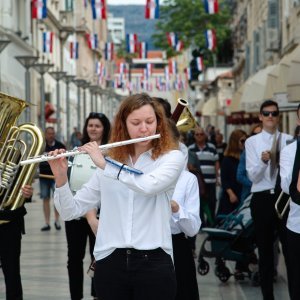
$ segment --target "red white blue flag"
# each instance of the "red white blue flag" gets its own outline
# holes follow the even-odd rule
[[[86,38],[88,43],[88,47],[91,49],[97,49],[98,47],[98,35],[96,34],[86,34]]]
[[[214,14],[218,13],[218,0],[204,0],[204,5],[206,13],[210,14]]]
[[[159,17],[159,0],[148,0],[146,1],[145,14],[145,18],[148,19],[158,19]]]
[[[151,77],[152,73],[152,64],[151,63],[147,63],[146,68],[146,78],[149,79]]]
[[[168,65],[164,67],[166,68],[164,70],[165,76],[165,80],[168,81],[170,80],[170,75],[169,66]]]
[[[70,58],[73,59],[78,59],[79,55],[79,43],[76,41],[72,42],[70,42]]]
[[[177,62],[173,59],[169,61],[169,70],[171,74],[177,74]]]
[[[179,40],[176,45],[175,50],[178,52],[182,51],[184,47],[183,42]]]
[[[216,40],[216,34],[214,29],[210,29],[205,31],[206,45],[208,49],[212,51],[215,50],[217,41]]]
[[[196,59],[197,67],[198,71],[201,71],[202,72],[204,68],[203,59],[202,57],[197,57]]]
[[[111,42],[107,42],[105,45],[105,59],[109,61],[113,60],[114,54],[114,44]]]
[[[105,0],[91,0],[92,14],[94,20],[97,19],[106,19],[107,17],[106,8],[106,4]]]
[[[189,82],[191,79],[191,68],[189,67],[188,66],[185,70],[186,77]]]
[[[43,19],[47,17],[47,0],[32,0],[31,3],[31,15],[32,19]]]
[[[131,33],[126,35],[126,48],[128,53],[135,53],[137,52],[137,48],[138,44],[137,34],[133,33]]]
[[[168,32],[170,33],[167,33],[168,44],[173,48],[175,49],[178,42],[178,38],[177,34],[173,32]]]
[[[52,53],[53,51],[53,39],[54,33],[52,32],[43,32],[43,52],[46,53]]]
[[[121,62],[119,66],[119,74],[123,74],[122,75],[126,73],[126,64],[122,62]]]
[[[139,58],[143,59],[146,58],[147,58],[148,47],[148,43],[146,42],[140,42],[139,45]]]

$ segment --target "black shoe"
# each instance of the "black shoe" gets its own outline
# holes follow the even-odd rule
[[[45,226],[41,228],[41,231],[50,231],[51,228],[49,224],[46,224]]]
[[[61,226],[59,222],[57,221],[55,221],[54,225],[56,229],[57,230],[61,230]]]

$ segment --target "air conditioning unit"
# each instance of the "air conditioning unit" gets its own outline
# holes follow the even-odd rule
[[[279,32],[277,28],[267,28],[266,33],[266,50],[269,51],[275,51],[279,50]]]

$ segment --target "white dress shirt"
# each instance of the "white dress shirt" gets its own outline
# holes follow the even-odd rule
[[[171,224],[171,230],[172,234],[177,234],[182,232],[186,235],[191,237],[196,235],[200,229],[201,223],[199,211],[200,207],[200,202],[198,182],[196,176],[188,171],[183,171],[180,176],[177,182],[172,199],[178,203],[179,207],[179,211],[175,213],[172,213]]]
[[[54,201],[57,209],[64,220],[71,220],[83,215],[93,208],[101,206],[100,214],[94,253],[96,260],[102,259],[109,255],[117,248],[133,248],[141,250],[155,249],[159,247],[172,256],[172,245],[170,225],[171,211],[169,200],[173,194],[176,182],[184,167],[184,159],[182,153],[177,149],[161,156],[154,161],[151,157],[151,150],[141,154],[134,165],[129,160],[127,164],[145,172],[141,175],[135,175],[122,170],[119,175],[119,181],[117,178],[120,168],[107,163],[104,171],[98,168],[89,181],[73,197],[67,182],[64,186],[55,189]]]
[[[280,166],[281,186],[282,190],[289,195],[289,187],[291,183],[292,179],[292,175],[295,157],[297,145],[296,141],[295,141],[283,149],[280,155]],[[292,201],[290,201],[290,209],[287,221],[287,228],[293,232],[300,233],[300,205],[299,205]]]
[[[272,147],[274,136],[263,129],[262,132],[247,139],[245,144],[246,154],[246,167],[247,173],[249,178],[252,182],[251,192],[258,192],[275,188],[276,180],[278,168],[271,179],[270,172],[270,160],[265,164],[261,159],[262,152],[266,151],[270,151]],[[281,137],[279,146],[280,152],[286,145],[288,140],[294,138],[290,135],[281,132]],[[280,131],[276,131],[277,139]]]

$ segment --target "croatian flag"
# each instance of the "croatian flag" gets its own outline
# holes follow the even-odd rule
[[[212,51],[215,50],[216,46],[216,34],[214,29],[210,29],[205,31],[206,45],[208,49]]]
[[[79,55],[79,43],[76,41],[72,42],[70,42],[70,58],[73,59],[78,59]]]
[[[53,51],[53,36],[54,36],[53,32],[43,32],[43,52],[46,53],[52,53]]]
[[[133,33],[131,33],[126,35],[126,44],[127,52],[130,53],[136,53],[137,51],[137,45],[138,43],[137,38],[137,34]]]
[[[182,41],[178,41],[176,45],[175,50],[178,52],[182,51],[184,47],[183,44],[183,42]]]
[[[165,73],[165,77],[166,81],[169,81],[170,79],[170,75],[169,66],[165,66],[164,73]]]
[[[32,19],[43,19],[47,17],[47,0],[32,0],[31,3],[31,13]]]
[[[146,68],[146,78],[149,79],[152,74],[152,64],[151,63],[147,63]]]
[[[210,14],[214,14],[218,13],[218,0],[204,0],[204,4],[206,13]]]
[[[96,74],[99,75],[102,73],[102,65],[100,61],[99,61],[97,62],[96,63]]]
[[[158,19],[159,17],[159,0],[147,0],[145,10],[145,18],[148,19]]]
[[[148,43],[146,42],[140,42],[139,45],[139,58],[147,58],[148,47]]]
[[[185,70],[187,80],[190,81],[191,79],[191,68],[189,67],[188,66]]]
[[[171,74],[177,74],[177,62],[173,59],[169,61],[169,70]]]
[[[126,73],[126,64],[121,62],[119,66],[119,74],[123,74],[122,75]]]
[[[105,0],[92,0],[91,3],[92,11],[92,15],[94,20],[97,19],[105,19],[107,18],[106,9],[106,4]]]
[[[202,72],[204,68],[203,59],[202,57],[197,57],[196,59],[197,67],[198,71],[201,71]]]
[[[168,32],[170,33],[167,33],[168,44],[173,48],[175,49],[176,46],[178,42],[178,38],[177,34],[173,32]]]
[[[114,44],[111,42],[107,42],[105,45],[105,59],[109,61],[113,60],[114,55],[113,51],[114,53]]]
[[[96,34],[86,34],[87,41],[88,43],[88,47],[91,49],[97,49],[98,47],[98,35]]]

